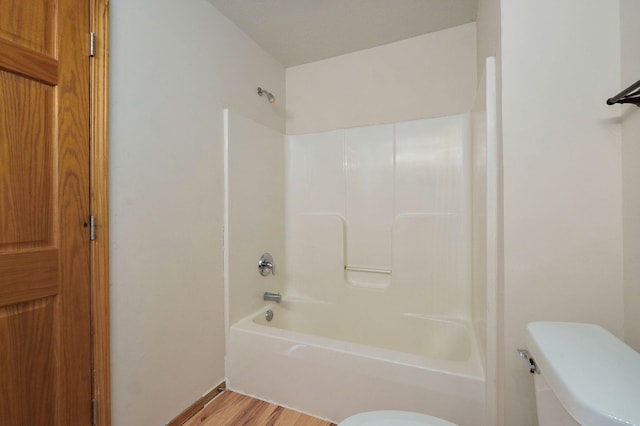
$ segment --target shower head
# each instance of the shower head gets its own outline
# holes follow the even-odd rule
[[[266,96],[266,97],[270,103],[274,103],[275,102],[275,98],[274,95],[266,90],[265,90],[260,87],[258,87],[257,90],[258,95],[262,96]]]

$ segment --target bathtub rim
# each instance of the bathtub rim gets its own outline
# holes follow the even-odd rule
[[[466,328],[471,340],[471,349],[469,358],[464,361],[455,361],[432,358],[390,349],[377,347],[290,330],[278,327],[254,323],[254,318],[261,316],[269,309],[277,307],[276,302],[271,302],[229,326],[229,337],[233,338],[232,328],[248,333],[263,336],[267,336],[292,343],[296,343],[315,348],[328,349],[347,354],[390,363],[398,365],[408,366],[434,372],[485,382],[486,377],[472,321],[458,318],[449,318],[419,314],[404,314],[431,320],[453,322]],[[306,298],[291,297],[283,298],[283,302],[331,304],[325,301]]]

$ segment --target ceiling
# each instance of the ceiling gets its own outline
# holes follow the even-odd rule
[[[286,67],[312,62],[456,26],[475,21],[478,0],[208,0],[219,10],[282,64]]]

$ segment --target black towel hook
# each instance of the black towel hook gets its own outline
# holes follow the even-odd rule
[[[606,102],[609,106],[617,103],[621,104],[630,103],[640,107],[640,80],[630,86],[611,98],[609,98]]]

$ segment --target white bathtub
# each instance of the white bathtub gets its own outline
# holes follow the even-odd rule
[[[380,310],[368,313],[354,309],[342,309],[339,305],[299,300],[283,300],[282,304],[272,304],[231,326],[228,346],[227,369],[228,386],[233,389],[336,422],[358,412],[385,409],[411,410],[437,416],[464,426],[481,426],[485,424],[485,388],[484,377],[472,326],[466,321],[409,314],[387,314]],[[267,308],[275,313],[271,322],[265,321]]]

